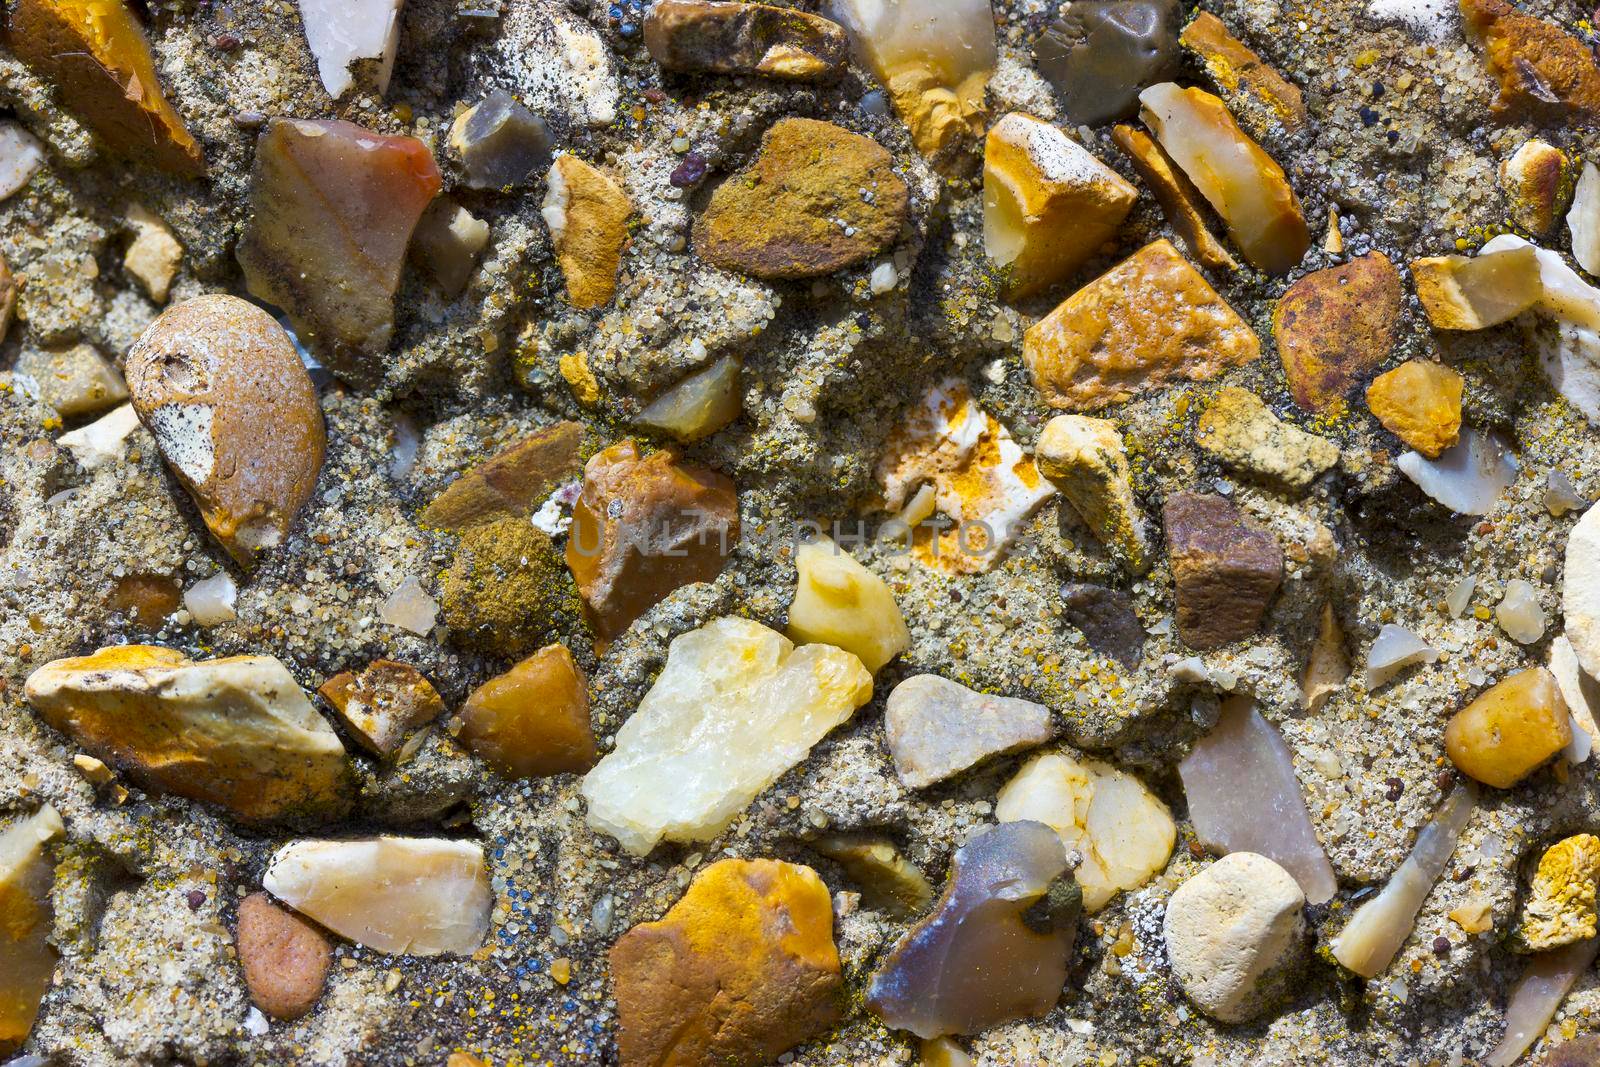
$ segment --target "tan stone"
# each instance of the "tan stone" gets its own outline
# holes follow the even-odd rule
[[[909,187],[894,171],[892,155],[873,140],[829,123],[789,117],[771,126],[753,163],[718,186],[694,228],[694,248],[699,255],[716,266],[765,279],[817,278],[861,263],[887,249],[897,238],[909,212]]]
[[[1133,495],[1128,464],[1122,436],[1111,421],[1077,415],[1061,415],[1047,423],[1036,442],[1035,459],[1041,472],[1057,486],[1094,535],[1135,574],[1147,572],[1150,562],[1143,515]]]
[[[848,39],[838,23],[800,10],[757,3],[731,3],[712,0],[657,0],[643,22],[643,40],[652,57],[664,67],[676,71],[763,75],[792,80],[815,80],[835,75],[843,68],[848,52]]]
[[[713,581],[721,572],[739,536],[738,504],[733,483],[720,473],[681,460],[673,450],[662,450],[643,458],[633,440],[625,440],[593,456],[586,465],[583,490],[574,507],[572,528],[564,554],[599,635],[607,639],[622,633],[639,616],[682,585]]]
[[[1541,666],[1510,675],[1488,689],[1452,717],[1445,730],[1446,751],[1453,764],[1467,776],[1497,788],[1510,789],[1566,747],[1570,740],[1570,716],[1554,676]]]
[[[327,439],[318,395],[287,333],[270,315],[239,297],[208,295],[174,305],[161,315],[130,349],[126,363],[127,382],[139,419],[153,435],[165,461],[192,496],[209,530],[241,565],[249,566],[261,551],[277,546],[287,537],[298,512],[313,493],[323,462]]]
[[[797,1044],[825,1033],[842,1015],[842,977],[833,935],[832,902],[827,888],[811,868],[772,860],[726,859],[705,868],[661,921],[637,925],[619,939],[608,955],[615,982],[620,1032],[618,1041],[622,1067],[670,1067],[677,1064],[716,1064],[720,1067],[763,1067]]]
[[[26,682],[26,697],[44,720],[117,769],[126,771],[147,787],[226,807],[242,819],[258,822],[295,821],[337,817],[349,808],[352,782],[344,747],[281,662],[266,656],[240,656],[196,662],[171,649],[139,645],[107,646],[90,656],[55,661],[34,672]]]
[[[904,856],[889,838],[869,834],[827,834],[810,843],[811,848],[838,864],[861,892],[864,906],[886,912],[893,917],[904,919],[917,917],[926,911],[934,896],[933,888],[921,870]]]
[[[476,689],[461,707],[459,738],[466,747],[501,773],[513,778],[532,778],[589,771],[598,757],[590,718],[587,680],[564,645],[552,644],[540,650]]]
[[[120,372],[90,344],[79,344],[68,348],[51,351],[25,349],[14,364],[14,373],[28,382],[40,400],[53,408],[64,419],[100,413],[128,399],[128,389]]]
[[[183,248],[163,219],[138,203],[129,209],[126,220],[135,234],[122,259],[124,268],[139,282],[153,301],[159,305],[167,302],[172,281],[182,261]]]
[[[875,673],[909,646],[910,638],[905,620],[887,584],[827,538],[820,538],[802,546],[796,551],[797,583],[795,596],[790,606],[787,635],[798,644],[819,643],[833,645],[857,656],[868,670]]]
[[[1207,72],[1229,98],[1245,106],[1244,114],[1251,108],[1259,108],[1287,131],[1293,132],[1305,127],[1308,114],[1299,88],[1287,80],[1255,52],[1231,34],[1224,23],[1210,12],[1200,11],[1181,33],[1180,43],[1198,55],[1205,65]]]
[[[1226,387],[1220,390],[1198,420],[1194,439],[1200,448],[1230,467],[1262,479],[1275,486],[1291,492],[1304,492],[1315,479],[1338,463],[1340,453],[1336,444],[1279,420],[1259,397],[1245,389]]]
[[[473,215],[448,195],[435,199],[423,214],[414,233],[408,254],[411,260],[422,265],[432,276],[441,294],[448,299],[458,296],[467,286],[489,241],[491,229],[486,222]]]
[[[1545,296],[1537,250],[1530,245],[1469,257],[1456,255],[1418,259],[1410,264],[1419,301],[1433,326],[1438,329],[1479,330],[1506,322],[1537,304]]]
[[[428,679],[413,666],[399,662],[378,658],[360,672],[343,672],[327,680],[318,691],[337,711],[356,740],[371,752],[381,756],[392,756],[415,730],[441,716],[444,711],[443,701]]]
[[[12,321],[20,288],[19,282],[2,255],[0,257],[0,341],[4,340]]]
[[[1350,664],[1344,637],[1331,603],[1323,605],[1317,634],[1301,678],[1302,709],[1314,715],[1344,685],[1350,674]]]
[[[1516,946],[1525,951],[1538,952],[1561,947],[1594,937],[1597,931],[1596,890],[1600,874],[1600,838],[1584,833],[1568,837],[1549,847],[1540,858],[1516,935]]]
[[[251,1001],[265,1014],[281,1020],[295,1020],[310,1012],[321,995],[332,961],[332,950],[325,936],[306,920],[274,903],[266,893],[256,892],[240,901],[235,930],[235,943]]]
[[[1168,241],[1154,241],[1072,295],[1024,335],[1024,359],[1043,400],[1053,408],[1080,411],[1118,404],[1177,380],[1204,381],[1259,357],[1261,344],[1252,330]]]
[[[1024,299],[1067,279],[1114,234],[1138,197],[1135,188],[1053,124],[1016,111],[995,124],[987,135],[984,168],[984,241],[988,256],[1001,268],[1002,285],[1008,299]]]
[[[64,833],[65,827],[54,807],[46,805],[34,814],[13,823],[0,835],[0,958],[6,965],[0,968],[0,1055],[8,1055],[27,1039],[55,970],[56,954],[48,941],[52,931],[51,891],[54,883],[54,865],[46,851],[49,843]]]
[[[196,177],[206,172],[202,149],[163,95],[151,48],[133,10],[122,0],[21,0],[12,7],[5,25],[5,42],[16,57],[52,83],[62,105],[94,130],[116,153],[185,177]]]
[[[1166,218],[1192,257],[1210,270],[1236,270],[1240,265],[1211,231],[1201,208],[1201,194],[1154,140],[1140,129],[1120,123],[1111,132],[1111,139],[1124,153],[1156,197]]]
[[[420,519],[426,526],[456,532],[506,516],[525,516],[531,513],[557,485],[574,477],[580,469],[579,452],[583,429],[577,422],[563,421],[543,428],[466,471],[433,499],[421,512]]]
[[[584,309],[600,308],[610,303],[615,294],[622,255],[630,239],[629,222],[634,208],[620,185],[601,170],[571,154],[557,157],[547,176],[548,189],[541,208],[567,287],[567,300],[573,307]]]
[[[1499,180],[1507,198],[1509,214],[1514,224],[1538,236],[1546,235],[1555,227],[1574,191],[1573,161],[1566,153],[1545,141],[1536,138],[1526,141],[1499,165]]]
[[[1600,70],[1588,45],[1555,24],[1521,12],[1505,0],[1459,0],[1465,29],[1481,43],[1489,70],[1499,81],[1500,93],[1492,108],[1497,111],[1525,110],[1540,113],[1576,112],[1591,117],[1600,113]]]
[[[1294,402],[1306,411],[1323,412],[1341,403],[1362,376],[1384,363],[1397,341],[1402,297],[1399,274],[1384,253],[1374,251],[1342,265],[1313,272],[1296,281],[1279,300],[1273,315],[1273,333]]]
[[[1383,426],[1419,453],[1433,459],[1457,442],[1460,433],[1463,380],[1459,373],[1440,364],[1413,359],[1373,380],[1366,393],[1367,405]]]

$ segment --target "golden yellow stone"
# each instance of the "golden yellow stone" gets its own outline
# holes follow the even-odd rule
[[[56,956],[47,939],[52,927],[50,896],[55,873],[46,851],[47,844],[65,831],[62,821],[54,808],[48,805],[30,817],[20,820],[0,835],[0,1055],[10,1054],[28,1037],[54,970]]]
[[[1118,404],[1177,380],[1203,381],[1260,357],[1260,342],[1253,331],[1168,240],[1151,243],[1072,295],[1024,335],[1024,359],[1043,400],[1053,408],[1082,411]]]
[[[554,774],[586,771],[596,762],[596,747],[590,720],[587,681],[565,646],[552,643],[473,691],[461,709],[461,741],[473,752],[503,774],[518,778],[546,777]]]
[[[1553,674],[1539,666],[1513,674],[1490,688],[1453,716],[1444,732],[1448,757],[1461,772],[1478,781],[1502,789],[1515,786],[1570,743],[1570,716]]]
[[[1111,138],[1128,158],[1155,196],[1168,222],[1179,236],[1191,256],[1211,270],[1236,270],[1240,266],[1224,245],[1211,231],[1202,210],[1200,193],[1163,150],[1143,130],[1120,123],[1112,129]]]
[[[910,638],[904,618],[886,583],[825,537],[799,547],[796,553],[798,576],[796,594],[790,608],[787,635],[798,644],[817,643],[832,645],[854,654],[874,673],[908,647]]]
[[[1440,364],[1413,359],[1375,379],[1367,388],[1366,397],[1369,408],[1384,426],[1418,452],[1433,459],[1457,442],[1461,425],[1463,379],[1459,373]]]
[[[1505,322],[1533,306],[1543,295],[1543,282],[1536,249],[1530,245],[1471,257],[1456,255],[1418,259],[1410,264],[1418,297],[1432,325],[1438,329],[1479,330]]]
[[[1133,573],[1142,574],[1149,569],[1149,554],[1142,514],[1133,495],[1123,438],[1111,421],[1077,415],[1061,415],[1047,423],[1036,444],[1035,460],[1041,472],[1061,491],[1098,540],[1118,556]]]
[[[629,240],[628,222],[633,208],[622,187],[599,169],[570,154],[558,157],[548,173],[548,191],[542,205],[542,215],[549,229],[559,264],[566,280],[568,302],[576,308],[589,309],[606,306],[614,296],[623,252]]]
[[[1293,132],[1305,126],[1308,115],[1300,90],[1262,59],[1258,54],[1232,35],[1223,22],[1211,13],[1202,11],[1185,27],[1180,36],[1180,43],[1196,53],[1204,61],[1207,72],[1232,100],[1237,95],[1239,102],[1260,107],[1287,131]]]
[[[1528,951],[1545,951],[1594,937],[1597,931],[1596,890],[1600,874],[1600,837],[1585,833],[1564,838],[1546,850],[1539,861],[1517,935],[1518,946]]]

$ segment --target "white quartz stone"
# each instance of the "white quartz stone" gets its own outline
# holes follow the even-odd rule
[[[1600,739],[1600,728],[1596,725],[1595,710],[1600,707],[1600,683],[1583,671],[1571,644],[1564,634],[1553,639],[1549,649],[1548,666],[1559,687],[1573,721],[1572,739],[1564,753],[1566,759],[1576,765],[1587,760],[1596,741]]]
[[[337,100],[355,84],[351,66],[358,61],[372,61],[378,64],[375,86],[380,96],[386,91],[393,70],[399,37],[400,13],[404,0],[298,0],[308,44],[317,64],[320,78],[330,97]]]
[[[137,414],[131,403],[121,405],[94,422],[63,434],[57,439],[57,443],[69,451],[80,466],[87,470],[92,470],[118,460],[125,454],[127,438],[140,426]]]
[[[201,626],[213,626],[236,618],[237,586],[227,571],[223,570],[190,586],[183,594],[183,605],[189,612],[194,622]]]
[[[1547,621],[1539,602],[1537,592],[1531,584],[1524,580],[1515,579],[1507,583],[1502,599],[1495,609],[1496,619],[1503,630],[1516,642],[1526,645],[1539,640],[1545,632]]]
[[[1438,660],[1438,651],[1410,630],[1392,623],[1383,625],[1368,653],[1365,675],[1365,684],[1369,690],[1374,690],[1387,682],[1409,666],[1421,663],[1432,663]]]
[[[1434,500],[1456,512],[1472,515],[1484,515],[1492,511],[1501,494],[1513,483],[1520,467],[1513,453],[1489,434],[1464,426],[1456,444],[1447,449],[1436,459],[1431,460],[1414,451],[1405,453],[1396,460],[1396,466]]]
[[[406,630],[418,636],[425,636],[431,632],[436,622],[439,606],[438,602],[428,595],[417,578],[408,574],[396,589],[381,604],[379,614],[384,623]]]
[[[1506,1010],[1506,1030],[1502,1039],[1484,1060],[1486,1067],[1511,1067],[1543,1034],[1573,985],[1589,968],[1600,949],[1600,937],[1583,941],[1532,956],[1508,999]]]
[[[0,122],[0,201],[4,200],[24,187],[44,162],[44,153],[40,142],[15,121]]]

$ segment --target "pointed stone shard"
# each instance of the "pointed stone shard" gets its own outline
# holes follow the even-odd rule
[[[1487,1067],[1510,1067],[1520,1061],[1524,1052],[1543,1036],[1570,989],[1590,968],[1600,950],[1600,937],[1533,956],[1510,993],[1506,1007],[1506,1031],[1500,1042],[1483,1060]],[[1600,1053],[1593,1036],[1555,1046],[1541,1067],[1592,1067]]]
[[[1068,867],[1066,850],[1053,830],[1035,821],[1005,822],[970,839],[953,857],[949,882],[933,912],[904,936],[870,980],[866,1006],[887,1025],[925,1038],[972,1033],[1006,1022],[1046,1014],[1061,996],[1081,905],[1081,895]]]
[[[1098,540],[1116,555],[1133,574],[1145,574],[1150,563],[1144,516],[1134,497],[1123,437],[1112,421],[1077,415],[1060,415],[1047,422],[1036,443],[1035,458],[1041,472],[1057,487]]]
[[[488,931],[493,900],[482,846],[468,841],[420,838],[381,837],[367,840],[301,840],[284,845],[272,856],[262,883],[266,891],[338,935],[381,953],[422,956],[470,954],[480,947]]]
[[[1112,129],[1111,139],[1124,153],[1156,197],[1168,222],[1175,230],[1192,257],[1210,270],[1237,270],[1239,266],[1224,244],[1214,236],[1202,211],[1200,193],[1165,152],[1146,133],[1131,126],[1119,124]]]
[[[0,1008],[0,1054],[9,1054],[27,1040],[52,977],[57,957],[48,940],[52,930],[51,892],[54,880],[54,867],[47,853],[47,845],[66,831],[57,810],[48,804],[32,816],[21,819],[0,834],[0,936]]]
[[[380,756],[392,756],[413,732],[442,715],[444,711],[443,700],[425,676],[409,664],[378,658],[360,672],[343,672],[330,678],[317,692],[334,707],[357,740],[370,751]]]
[[[901,781],[910,788],[921,788],[953,776],[994,755],[1018,751],[1045,743],[1051,736],[1051,717],[1048,707],[1025,700],[985,695],[938,676],[925,674],[909,677],[897,685],[886,702],[885,725],[888,746]]]
[[[1437,329],[1480,330],[1506,322],[1537,304],[1544,293],[1537,250],[1529,244],[1471,257],[1455,255],[1417,259],[1410,264],[1417,295],[1431,324]]]
[[[607,306],[615,295],[622,256],[630,239],[628,223],[633,213],[632,204],[620,185],[600,169],[570,154],[558,157],[547,174],[547,192],[541,208],[566,284],[568,302],[575,308],[590,309]]]
[[[1301,678],[1302,710],[1312,714],[1318,712],[1332,695],[1344,686],[1351,672],[1350,661],[1345,645],[1344,636],[1331,603],[1324,603],[1316,637]]]
[[[363,85],[380,97],[386,93],[395,62],[400,26],[400,13],[404,0],[298,0],[308,45],[317,63],[319,76],[329,96],[338,101],[361,78]]]
[[[304,821],[338,817],[350,806],[352,785],[349,763],[341,743],[281,662],[267,656],[239,656],[196,663],[174,650],[151,646],[110,646],[86,657],[53,661],[31,674],[26,685],[26,697],[43,718],[94,755],[152,788],[225,807],[243,819],[255,822]]]
[[[1199,11],[1182,32],[1179,43],[1193,52],[1204,62],[1207,72],[1255,132],[1261,134],[1277,124],[1290,133],[1302,129],[1309,118],[1301,91],[1228,30],[1227,26],[1211,12]]]
[[[381,379],[394,328],[394,301],[411,236],[425,208],[442,186],[440,175],[428,147],[415,138],[386,136],[340,120],[274,119],[259,138],[251,181],[251,217],[236,250],[250,294],[285,310],[301,340],[349,383],[366,388]]]
[[[465,472],[436,496],[419,516],[423,524],[455,533],[505,516],[524,517],[530,514],[556,485],[573,477],[581,469],[579,451],[583,428],[576,422],[564,421],[542,428]]]
[[[827,1032],[842,1015],[840,961],[833,937],[833,910],[828,888],[810,867],[765,859],[724,859],[703,869],[661,921],[637,924],[619,939],[608,955],[616,984],[621,1062],[628,1067],[665,1067],[676,1064],[716,1064],[720,1067],[760,1067],[774,1062],[792,1047]]]
[[[665,669],[616,736],[616,747],[584,779],[581,792],[588,804],[588,823],[594,830],[612,835],[633,855],[646,855],[661,840],[700,841],[713,839],[766,787],[807,756],[812,746],[872,697],[872,676],[854,655],[824,644],[796,647],[778,632],[746,619],[722,618],[672,640]]]

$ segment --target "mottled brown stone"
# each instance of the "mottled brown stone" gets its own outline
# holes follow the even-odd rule
[[[464,473],[435,497],[419,516],[425,525],[456,532],[508,515],[528,516],[558,484],[576,476],[580,468],[579,457],[582,429],[578,423],[565,421],[543,428]]]
[[[1168,497],[1163,514],[1176,594],[1176,619],[1180,637],[1187,646],[1203,651],[1217,648],[1255,633],[1283,578],[1283,552],[1270,532],[1250,521],[1238,507],[1219,495],[1180,492]]]
[[[1344,402],[1347,393],[1366,375],[1386,361],[1396,342],[1401,312],[1401,283],[1398,272],[1385,254],[1375,251],[1339,266],[1313,272],[1296,281],[1280,299],[1273,315],[1273,332],[1294,402],[1304,410],[1320,412]]]
[[[1465,27],[1482,45],[1489,70],[1499,81],[1500,93],[1492,108],[1501,112],[1520,109],[1538,112],[1579,112],[1592,117],[1600,113],[1600,70],[1588,45],[1554,24],[1521,12],[1505,0],[1459,0]]]
[[[269,895],[261,891],[247,896],[239,905],[235,934],[236,947],[251,1000],[263,1013],[281,1020],[296,1020],[310,1012],[321,995],[332,961],[332,950],[326,937],[313,924],[273,902]]]
[[[756,74],[792,80],[814,80],[837,74],[844,66],[849,43],[842,27],[827,19],[795,9],[756,3],[717,2],[713,0],[657,0],[643,23],[644,42],[652,57],[664,67],[677,71],[734,74]]]
[[[413,731],[444,714],[443,700],[425,676],[409,664],[378,658],[360,672],[343,672],[328,679],[317,692],[333,706],[358,742],[370,751],[381,756],[392,755]]]

